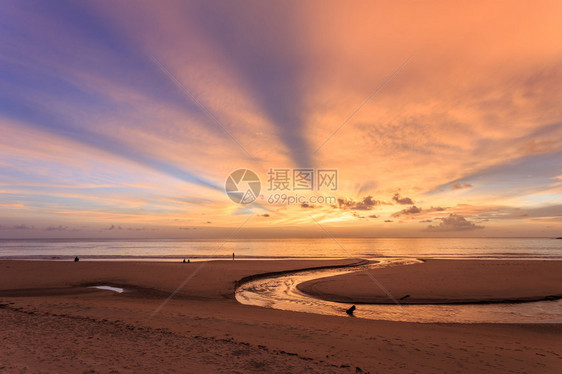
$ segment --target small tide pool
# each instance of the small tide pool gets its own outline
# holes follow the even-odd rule
[[[124,288],[117,287],[106,285],[100,285],[96,286],[91,286],[88,288],[96,288],[96,289],[112,291],[118,293],[122,293],[125,291]]]

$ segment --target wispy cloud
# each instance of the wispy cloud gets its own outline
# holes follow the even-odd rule
[[[376,206],[382,204],[382,201],[376,200],[371,196],[365,196],[361,201],[356,201],[350,198],[337,198],[338,205],[336,206],[341,209],[358,210],[372,210]]]
[[[413,3],[398,7],[391,3],[338,4],[318,10],[318,4],[289,1],[272,5],[246,1],[236,4],[195,1],[160,4],[142,0],[135,4],[95,2],[58,4],[14,2],[0,5],[0,177],[0,212],[3,236],[72,235],[72,227],[81,228],[80,234],[130,235],[133,229],[146,228],[145,232],[192,234],[178,227],[233,227],[237,215],[251,213],[263,216],[251,225],[270,225],[268,233],[276,237],[279,225],[301,225],[303,212],[313,212],[323,223],[342,226],[342,232],[371,232],[378,227],[418,233],[431,218],[435,233],[455,229],[476,233],[478,224],[487,220],[486,233],[527,232],[529,226],[553,221],[549,233],[559,230],[556,210],[562,203],[562,126],[560,121],[562,34],[557,9],[549,4],[525,9],[501,4],[465,3],[454,7]],[[267,191],[261,191],[260,205],[237,207],[222,192],[227,174],[238,168],[250,168],[263,176],[268,167],[331,167],[339,171],[336,206],[306,203],[289,207],[267,207]],[[364,101],[382,81],[411,54],[415,56],[372,100]],[[312,152],[358,108],[350,122],[317,152]],[[185,85],[202,106],[185,96],[180,87]],[[226,134],[230,133],[253,158],[249,158]],[[150,58],[155,55],[178,84]],[[217,121],[200,109],[205,106]]]
[[[405,205],[413,205],[414,203],[412,199],[408,197],[401,197],[400,194],[396,193],[393,197],[392,200],[398,204]]]
[[[457,190],[471,188],[473,187],[472,184],[468,183],[463,183],[458,182],[454,183],[450,186],[451,190]]]
[[[474,223],[469,221],[464,217],[460,215],[451,214],[447,217],[442,218],[438,218],[442,221],[437,225],[430,225],[427,227],[427,231],[439,232],[456,231],[464,231],[471,230],[484,229],[484,226],[477,225]]]
[[[417,206],[414,205],[410,207],[394,213],[391,215],[394,217],[398,217],[406,215],[414,215],[418,214],[422,212],[422,208],[417,207]]]
[[[0,225],[0,230],[31,230],[35,228],[33,226],[29,226],[25,224],[15,224],[17,225],[9,226],[4,226]]]

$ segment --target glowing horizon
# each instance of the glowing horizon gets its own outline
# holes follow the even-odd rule
[[[362,237],[485,236],[562,237],[562,27],[559,21],[562,4],[556,1],[454,4],[445,2],[417,3],[258,2],[217,3],[204,1],[154,3],[70,2],[22,2],[2,2],[0,12],[0,238],[206,238],[227,236],[242,226],[236,237],[318,237],[327,235]],[[261,179],[263,194],[270,168],[338,169],[338,189],[324,193],[340,200],[330,204],[269,205],[264,198],[251,205],[235,204],[223,190],[230,172],[243,168],[255,171]]]

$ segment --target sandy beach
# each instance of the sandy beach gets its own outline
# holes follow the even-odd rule
[[[507,372],[556,373],[562,368],[562,328],[559,324],[426,324],[367,320],[345,316],[340,317],[276,310],[239,304],[233,297],[236,281],[259,274],[328,266],[350,265],[353,260],[312,261],[238,261],[199,263],[69,262],[0,261],[0,313],[1,329],[0,372],[111,373],[158,372],[275,372],[346,373]],[[545,275],[551,271],[552,263],[533,262],[532,267],[543,267],[525,279],[542,289]],[[99,284],[119,285],[129,291],[120,294],[86,287]],[[420,295],[411,285],[415,280],[397,277],[404,282],[398,285],[413,295]],[[162,308],[158,309],[170,294],[187,279],[184,287]],[[443,296],[466,297],[450,293],[455,289],[442,282]],[[408,265],[380,271],[406,271]],[[468,261],[461,264],[477,267],[485,263]],[[495,261],[506,269],[512,268],[508,261]],[[418,266],[438,266],[429,261]],[[500,277],[512,278],[506,270]],[[361,283],[353,280],[358,290]]]
[[[391,295],[402,304],[444,304],[467,303],[506,302],[535,301],[562,298],[562,261],[539,260],[531,261],[507,260],[496,261],[456,260],[426,260],[422,263],[389,267],[312,280],[298,285],[299,290],[315,297],[336,302],[359,303],[391,304],[395,301],[390,299],[386,293],[375,284],[369,275],[374,275]]]

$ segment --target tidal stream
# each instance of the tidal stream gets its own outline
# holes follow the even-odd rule
[[[402,321],[426,323],[562,323],[562,299],[552,301],[544,301],[516,303],[430,305],[400,305],[358,304],[353,317],[379,320]],[[236,300],[243,304],[269,308],[302,312],[349,317],[345,312],[352,304],[339,303],[322,300],[309,296],[298,290],[296,286],[300,283],[314,279],[338,275],[361,270],[357,267],[330,269],[305,271],[251,281],[243,284],[236,291]],[[419,261],[412,259],[380,259],[380,263],[368,265],[368,269],[388,266],[395,266]]]

